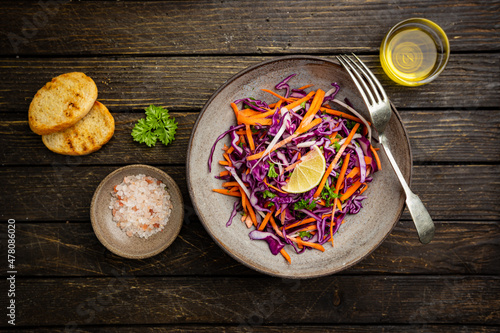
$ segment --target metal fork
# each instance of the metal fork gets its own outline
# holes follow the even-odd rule
[[[369,110],[374,128],[376,129],[379,135],[379,140],[403,188],[406,195],[406,204],[409,210],[413,220],[421,243],[426,244],[430,242],[434,235],[435,227],[431,217],[419,197],[412,192],[405,180],[391,152],[389,143],[384,131],[390,119],[392,113],[389,99],[380,83],[374,75],[362,61],[353,53],[352,56],[344,55],[337,56],[337,58],[348,72],[359,90]]]

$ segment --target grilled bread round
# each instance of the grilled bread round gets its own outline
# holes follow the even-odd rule
[[[46,135],[42,135],[42,140],[48,149],[56,153],[67,155],[85,155],[96,151],[109,141],[113,135],[115,126],[114,118],[105,106],[96,100],[91,111],[82,119],[73,126],[62,131]]]
[[[74,125],[88,113],[93,106],[97,98],[98,91],[95,82],[89,77],[83,73],[79,72],[72,72],[55,77],[36,93],[29,107],[29,125],[33,132],[42,135],[58,132]]]

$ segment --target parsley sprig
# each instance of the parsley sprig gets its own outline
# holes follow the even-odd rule
[[[177,124],[174,118],[170,116],[168,110],[162,107],[158,107],[154,105],[151,105],[145,109],[146,118],[141,118],[134,127],[131,134],[134,140],[140,143],[144,143],[149,147],[155,146],[157,139],[164,144],[167,145],[175,139]]]

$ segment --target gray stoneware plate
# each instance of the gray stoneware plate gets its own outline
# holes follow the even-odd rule
[[[190,196],[202,223],[214,240],[231,256],[242,263],[260,272],[275,276],[290,278],[308,278],[327,275],[341,271],[357,263],[377,248],[391,231],[398,221],[404,208],[405,196],[396,176],[382,150],[379,151],[383,169],[376,173],[370,187],[365,193],[368,197],[363,203],[363,208],[358,214],[349,216],[334,237],[335,247],[325,243],[325,252],[310,250],[299,255],[295,254],[290,245],[284,247],[290,255],[292,263],[288,264],[281,255],[273,256],[266,241],[251,241],[248,235],[250,231],[236,216],[230,228],[226,226],[235,198],[215,193],[212,188],[221,188],[222,181],[215,178],[223,168],[216,162],[223,157],[221,148],[224,144],[229,145],[229,136],[219,142],[215,150],[212,172],[209,173],[207,164],[211,148],[217,137],[235,123],[234,113],[229,103],[246,96],[271,102],[276,100],[270,94],[261,91],[262,87],[273,90],[275,85],[291,74],[297,74],[289,83],[291,87],[299,87],[311,83],[315,85],[314,89],[321,88],[326,91],[330,89],[331,83],[338,82],[341,88],[337,98],[341,100],[347,97],[356,109],[369,119],[368,112],[358,91],[348,74],[337,62],[311,56],[288,56],[260,63],[237,74],[220,87],[205,105],[194,126],[190,140],[187,161],[187,180]],[[394,110],[386,132],[391,144],[392,151],[407,181],[411,179],[412,159],[408,137],[398,112]]]
[[[134,259],[141,259],[151,257],[165,250],[175,239],[179,233],[181,228],[184,214],[183,202],[180,190],[175,182],[168,174],[157,168],[146,165],[137,164],[123,167],[116,170],[106,176],[97,188],[92,199],[91,206],[91,218],[92,226],[97,237],[102,244],[110,251],[122,257]],[[161,181],[166,185],[166,189],[170,195],[173,208],[168,221],[164,229],[146,239],[135,236],[129,237],[112,221],[112,213],[109,207],[111,198],[111,193],[114,187],[122,182],[125,176],[133,175],[144,174],[155,178]]]

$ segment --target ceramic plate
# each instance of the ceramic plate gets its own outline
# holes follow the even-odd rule
[[[235,123],[234,114],[229,103],[244,97],[252,97],[270,102],[276,101],[272,96],[261,91],[262,87],[273,90],[275,85],[291,74],[298,74],[288,83],[293,87],[299,87],[311,83],[325,91],[329,90],[332,82],[337,82],[342,88],[336,97],[342,101],[346,96],[356,109],[369,119],[368,112],[364,103],[346,71],[336,62],[316,57],[300,56],[289,56],[264,62],[251,67],[236,75],[219,88],[205,105],[193,129],[189,145],[187,164],[187,177],[189,193],[201,222],[212,237],[227,253],[240,262],[256,270],[270,275],[291,278],[308,278],[327,275],[340,271],[357,263],[377,248],[391,231],[399,219],[404,207],[404,193],[383,151],[379,151],[383,169],[376,173],[370,187],[365,193],[368,197],[363,203],[363,208],[357,215],[349,215],[334,238],[335,247],[325,243],[325,252],[309,250],[299,255],[295,253],[289,244],[285,248],[291,257],[291,265],[280,255],[272,256],[266,241],[250,241],[248,234],[250,230],[236,218],[230,227],[226,226],[235,198],[215,193],[212,188],[221,188],[222,181],[215,178],[223,169],[216,161],[222,158],[222,148],[224,144],[230,145],[228,137],[218,143],[215,151],[212,172],[208,171],[208,160],[211,148],[217,137]],[[411,177],[412,161],[409,143],[407,135],[397,111],[394,110],[386,132],[387,136],[392,144],[392,150],[405,178],[409,181]]]
[[[126,258],[141,259],[153,256],[166,249],[175,239],[179,233],[182,225],[184,211],[181,193],[175,181],[166,173],[156,168],[145,165],[130,165],[118,169],[109,174],[99,185],[94,194],[91,205],[91,218],[92,226],[97,237],[102,244],[112,252]],[[155,178],[161,181],[166,185],[166,189],[170,195],[173,207],[168,222],[163,230],[145,239],[137,236],[128,237],[112,220],[112,213],[109,207],[114,186],[120,184],[123,180],[125,176],[137,175],[144,174]]]

